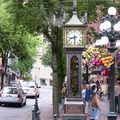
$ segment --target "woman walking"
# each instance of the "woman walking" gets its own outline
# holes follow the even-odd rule
[[[61,97],[62,109],[64,108],[64,103],[67,91],[67,87],[65,83],[64,82],[62,88],[61,93]]]
[[[93,90],[91,102],[92,110],[92,117],[94,120],[98,120],[99,114],[100,110],[101,112],[101,107],[99,97],[97,93],[97,87],[98,86],[94,85],[93,84],[92,89]]]

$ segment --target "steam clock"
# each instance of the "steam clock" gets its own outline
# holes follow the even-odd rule
[[[82,99],[81,93],[82,75],[81,67],[82,57],[82,52],[84,51],[85,47],[85,39],[86,29],[85,31],[86,26],[79,20],[77,16],[76,5],[76,0],[74,0],[73,5],[73,15],[71,19],[64,25],[63,36],[64,34],[64,47],[67,59],[67,85],[68,89],[67,92],[67,96],[65,100],[64,107],[64,109],[63,120],[86,120],[86,117],[84,113],[84,105]]]

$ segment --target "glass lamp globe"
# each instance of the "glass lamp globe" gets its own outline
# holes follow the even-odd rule
[[[95,44],[97,45],[95,46],[99,46],[100,44],[100,40],[96,40]]]
[[[104,25],[105,30],[110,28],[111,26],[111,25],[110,21],[105,21],[103,25]]]
[[[116,47],[120,47],[120,40],[117,40],[116,45]]]
[[[108,14],[111,15],[116,15],[116,13],[117,11],[115,7],[110,7],[108,10]]]
[[[100,46],[104,45],[102,41],[100,39],[99,44]]]
[[[102,38],[101,36],[101,41],[103,45],[107,45],[109,42],[109,41],[108,37],[104,36]]]
[[[114,30],[117,31],[119,31],[120,30],[118,24],[115,24],[114,26]]]
[[[106,21],[101,24],[100,25],[100,29],[101,31],[106,30],[110,28],[111,28],[111,24],[110,21],[106,20],[108,21]]]
[[[116,24],[118,24],[119,27],[120,25],[120,21]]]
[[[99,28],[102,32],[104,30],[104,26],[102,22],[99,27]]]
[[[116,24],[118,24],[118,28],[120,32],[120,21]]]
[[[120,21],[114,25],[114,30],[116,31],[120,31]]]

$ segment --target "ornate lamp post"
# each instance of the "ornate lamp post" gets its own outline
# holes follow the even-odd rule
[[[109,49],[108,47],[109,52],[113,54],[117,49],[116,44],[117,40],[119,40],[120,38],[120,33],[118,32],[120,29],[120,25],[119,18],[116,14],[117,10],[116,12],[116,8],[112,7],[111,6],[108,10],[108,15],[106,16],[102,19],[103,21],[104,22],[100,25],[101,35],[104,36],[108,37],[109,41]],[[109,106],[110,104],[110,108],[109,112],[110,111],[108,115],[108,120],[115,120],[117,119],[117,115],[115,113],[115,98],[114,94],[115,82],[115,57],[114,59],[113,63],[114,62],[110,67],[110,84],[109,82],[110,88],[110,102]],[[113,56],[114,58],[114,55]]]

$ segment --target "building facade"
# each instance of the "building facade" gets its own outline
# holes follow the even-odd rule
[[[45,46],[42,46],[38,48],[38,52],[36,57],[36,61],[33,65],[33,69],[31,70],[32,80],[36,81],[38,84],[38,85],[42,86],[40,85],[47,85],[47,86],[51,85],[52,79],[52,69],[50,67],[42,65],[41,60],[42,55],[45,53]]]

